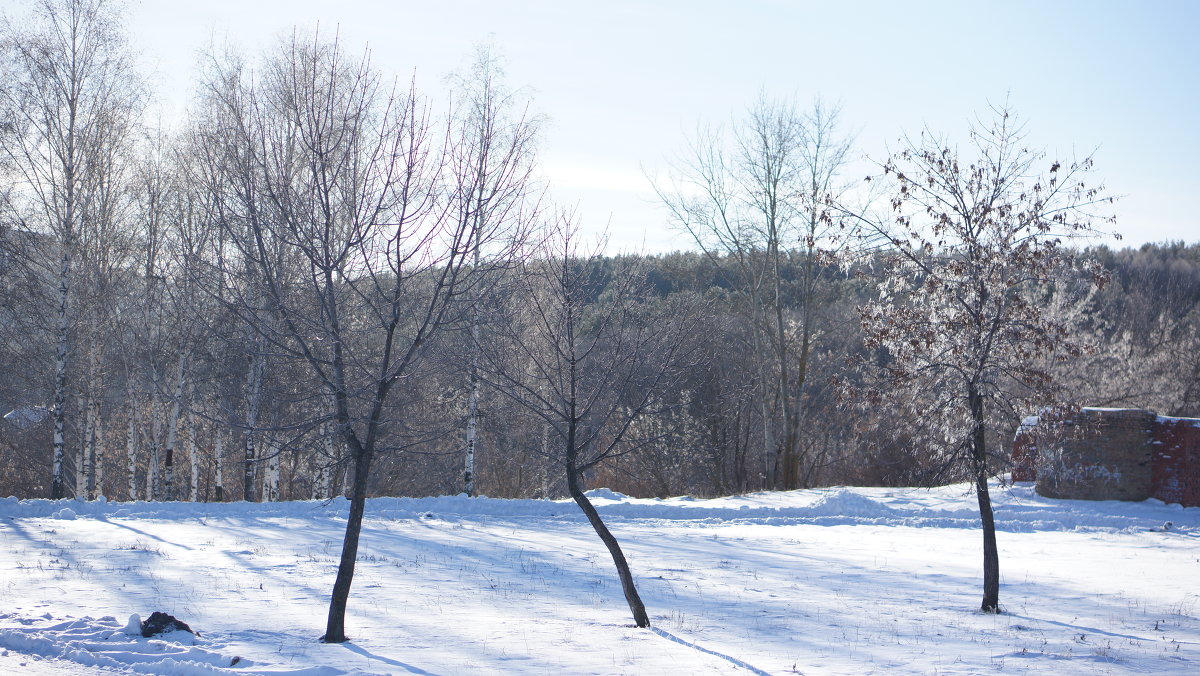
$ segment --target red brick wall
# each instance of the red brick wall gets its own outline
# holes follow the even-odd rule
[[[1200,506],[1200,419],[1158,417],[1154,435],[1154,449],[1152,461],[1152,475],[1153,496],[1168,503],[1178,503],[1184,506]]]
[[[1013,442],[1012,459],[1013,466],[1011,476],[1012,481],[1037,481],[1037,467],[1038,455],[1035,435],[1027,431],[1022,431],[1017,434]]]
[[[1012,443],[1012,481],[1039,481],[1038,492],[1049,497],[1080,499],[1142,499],[1151,496],[1166,502],[1200,507],[1200,419],[1158,416],[1152,411],[1129,409],[1122,410],[1082,409],[1053,424],[1023,425]],[[1091,474],[1116,476],[1118,480],[1096,480]],[[1043,458],[1038,445],[1049,449]]]

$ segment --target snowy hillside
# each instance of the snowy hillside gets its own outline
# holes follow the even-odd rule
[[[1001,551],[1001,616],[979,614],[980,538],[973,497],[963,485],[932,490],[839,488],[716,499],[635,500],[602,489],[590,493],[628,553],[655,628],[634,630],[608,555],[573,503],[457,497],[370,500],[347,622],[350,644],[320,644],[348,504],[344,501],[261,504],[103,503],[0,500],[0,672],[34,674],[144,673],[157,674],[496,674],[977,673],[1124,674],[1200,672],[1200,510],[1158,503],[1048,501],[1020,485],[994,493]],[[125,631],[131,614],[172,613],[199,633],[147,638]]]

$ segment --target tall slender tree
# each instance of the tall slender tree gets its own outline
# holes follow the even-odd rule
[[[53,395],[53,472],[51,497],[64,498],[68,490],[64,464],[67,425],[68,367],[75,347],[74,340],[78,314],[76,304],[77,255],[82,241],[112,226],[113,207],[122,189],[120,158],[129,141],[141,107],[142,88],[132,66],[119,15],[107,0],[40,0],[31,16],[19,21],[6,15],[0,28],[6,86],[0,88],[0,105],[6,122],[0,136],[0,158],[21,187],[19,212],[23,228],[47,234],[49,250],[32,260],[57,262],[45,277],[55,281],[51,324],[54,348]]]
[[[235,254],[225,262],[232,268],[218,278],[230,281],[221,296],[278,358],[301,364],[321,390],[308,410],[327,411],[331,400],[334,412],[291,422],[316,427],[330,418],[347,449],[353,469],[350,509],[323,641],[345,642],[345,613],[354,572],[371,469],[381,446],[394,445],[396,430],[404,425],[388,402],[406,386],[439,331],[464,322],[481,268],[472,264],[475,249],[503,261],[509,254],[494,223],[454,218],[447,195],[446,149],[437,144],[427,107],[413,88],[398,92],[387,86],[371,66],[368,53],[357,61],[347,56],[340,42],[296,35],[263,60],[259,78],[252,80],[236,68],[216,69],[208,84],[210,103],[204,147],[209,149],[209,185],[217,192],[218,218]],[[234,283],[236,268],[247,264],[261,283],[262,296]]]
[[[675,226],[689,234],[713,263],[724,269],[736,285],[735,307],[745,315],[753,330],[763,466],[762,482],[784,489],[799,488],[803,476],[802,439],[803,400],[822,302],[821,285],[829,257],[847,242],[829,215],[828,202],[842,191],[839,179],[851,142],[837,131],[838,111],[817,101],[809,112],[801,112],[792,102],[770,99],[764,94],[728,132],[721,128],[700,127],[675,165],[667,183],[656,186]]]
[[[1000,613],[998,547],[988,482],[1001,465],[989,448],[1021,413],[1014,404],[1051,400],[1055,393],[1046,355],[1078,356],[1083,348],[1071,335],[1071,325],[1049,300],[1056,286],[1061,288],[1065,272],[1076,265],[1075,252],[1062,246],[1065,240],[1097,233],[1103,218],[1096,210],[1112,200],[1086,181],[1093,159],[1058,161],[1023,145],[1023,128],[1008,109],[998,109],[989,125],[971,129],[968,155],[926,133],[889,158],[881,167],[893,190],[886,215],[862,220],[882,243],[886,269],[879,298],[860,309],[868,346],[887,350],[884,374],[892,386],[919,391],[922,410],[912,413],[936,434],[945,463],[965,468],[973,480],[983,528],[983,612]]]
[[[479,268],[482,262],[482,234],[507,229],[512,237],[521,237],[536,217],[537,203],[533,173],[540,118],[531,115],[520,94],[505,87],[501,60],[494,47],[489,43],[478,46],[469,69],[451,78],[452,94],[458,102],[452,111],[452,125],[455,132],[449,156],[455,181],[452,200],[454,218],[476,234],[472,246],[472,266]],[[479,285],[473,300],[470,330],[472,348],[468,363],[468,396],[464,460],[463,489],[469,495],[475,495],[475,464],[478,436],[481,383],[478,372],[482,337],[483,285]]]
[[[551,228],[543,253],[530,259],[519,273],[517,287],[505,321],[497,323],[495,340],[483,351],[484,377],[498,391],[542,421],[551,438],[546,444],[555,463],[565,475],[567,491],[583,512],[612,557],[636,627],[649,627],[649,619],[623,550],[584,491],[586,474],[606,461],[637,450],[646,440],[638,438],[638,420],[655,411],[663,395],[686,369],[697,316],[691,301],[681,299],[668,311],[651,316],[645,304],[648,292],[644,271],[635,266],[609,275],[600,255],[583,252],[569,214],[561,214]]]

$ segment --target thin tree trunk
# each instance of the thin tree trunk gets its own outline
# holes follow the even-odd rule
[[[255,433],[261,406],[264,371],[264,359],[257,346],[257,340],[252,345],[251,363],[247,373],[247,391],[248,389],[246,420],[246,429],[244,433],[244,443],[245,455],[243,479],[243,500],[248,501],[255,501],[256,497],[255,486],[257,457],[256,459]]]
[[[266,465],[263,478],[262,495],[262,502],[277,502],[280,498],[280,492],[279,485],[282,448],[274,434],[268,434],[264,439],[263,445]]]
[[[98,484],[96,475],[97,457],[97,440],[100,434],[99,423],[99,400],[93,393],[89,393],[87,400],[87,407],[85,425],[85,442],[83,455],[84,489],[84,495],[87,500],[95,499]]]
[[[150,448],[147,472],[147,490],[146,488],[147,499],[156,501],[161,499],[160,464],[160,451],[157,439],[152,438]]]
[[[195,414],[191,413],[189,417],[187,445],[190,467],[189,501],[194,502],[198,502],[199,492],[199,468],[198,449],[196,441],[197,427]]]
[[[341,469],[340,478],[340,494],[348,498],[352,497],[353,493],[354,471],[354,465],[351,463],[346,463]]]
[[[214,424],[214,448],[215,500],[218,502],[223,502],[225,498],[225,493],[223,477],[224,445],[224,434],[219,424]]]
[[[783,421],[783,438],[779,448],[779,466],[777,470],[777,486],[785,490],[795,489],[797,474],[796,432],[793,394],[791,390],[789,356],[783,310],[780,254],[777,230],[772,215],[770,252],[772,271],[772,298],[777,350],[777,372],[780,405]]]
[[[370,449],[366,449],[355,439],[349,439],[349,443],[354,456],[354,473],[351,502],[338,570],[331,598],[326,631],[321,640],[328,643],[339,643],[348,640],[345,631],[345,613],[357,558],[357,553],[365,504],[367,482],[372,458]]]
[[[93,499],[99,499],[104,497],[103,487],[104,483],[104,465],[103,460],[105,444],[105,440],[103,437],[103,428],[101,426],[97,435],[98,439],[96,446],[96,451],[92,459],[92,465],[94,469],[94,486]]]
[[[312,498],[321,500],[330,499],[332,492],[334,471],[340,456],[336,451],[335,428],[332,423],[325,423],[322,428],[322,432],[324,451],[324,457],[318,457],[317,466],[317,474],[313,482]]]
[[[555,469],[554,464],[549,455],[549,444],[551,428],[550,424],[542,424],[541,444],[542,456],[543,460],[542,467],[542,497],[547,500],[552,499],[552,470]]]
[[[464,478],[464,491],[469,496],[475,496],[475,457],[477,433],[477,423],[479,392],[480,386],[478,375],[478,357],[477,348],[471,359],[467,425],[466,430],[466,440]],[[472,326],[472,335],[476,345],[478,345],[479,329],[477,323]]]
[[[969,402],[974,425],[973,438],[973,456],[976,472],[976,491],[983,532],[983,597],[980,610],[987,613],[998,613],[999,570],[995,523],[988,485],[989,473],[987,464],[983,398],[972,384],[969,388]]]
[[[175,491],[174,452],[177,440],[186,376],[186,370],[187,354],[180,356],[176,373],[176,383],[168,426],[164,463],[165,475],[164,499],[170,501],[176,498]]]
[[[315,460],[315,474],[312,481],[310,495],[310,499],[317,500],[321,500],[325,498],[326,492],[325,488],[328,482],[329,468],[328,464],[319,455]],[[324,444],[327,454],[332,445],[326,440]],[[327,433],[327,429],[322,431]]]
[[[637,591],[629,565],[618,542],[603,522],[596,509],[579,487],[577,473],[573,467],[569,467],[567,476],[568,490],[574,500],[584,513],[593,528],[608,550],[616,567],[624,594],[635,621],[635,625],[640,628],[650,627],[650,624],[645,607]]]
[[[476,450],[478,409],[480,391],[479,366],[479,358],[482,347],[480,343],[479,308],[482,298],[477,295],[472,310],[471,332],[472,342],[472,352],[469,376],[468,418],[467,422],[464,479],[464,491],[469,496],[475,496],[475,454]],[[474,260],[475,270],[479,270],[480,254],[478,237],[482,235],[477,224],[474,251]]]
[[[97,393],[103,390],[100,380],[98,349],[94,343],[88,351],[87,382],[86,381],[87,393],[85,399],[83,445],[82,452],[82,496],[89,501],[95,498],[98,484],[96,474],[97,450],[98,440],[101,434],[100,423],[100,399]]]
[[[137,501],[137,484],[136,480],[137,460],[137,451],[138,407],[133,395],[132,385],[130,385],[127,392],[127,405],[128,409],[127,416],[126,449],[129,495],[129,501]]]
[[[328,466],[324,468],[323,479],[320,490],[321,490],[321,500],[327,500],[333,497],[334,476],[336,464],[333,466]]]
[[[150,449],[146,479],[146,492],[147,500],[161,500],[160,454],[162,435],[161,403],[159,400],[158,389],[156,386],[151,393],[150,412],[151,419],[148,431]]]
[[[759,404],[762,428],[762,446],[763,464],[761,488],[765,490],[771,488],[772,480],[771,462],[775,454],[773,447],[773,436],[771,432],[771,412],[769,408],[769,390],[767,373],[765,349],[762,345],[762,340],[757,325],[754,329],[754,337],[758,375]],[[759,310],[755,307],[755,324],[759,323],[757,317]],[[752,302],[758,302],[752,298]]]
[[[97,345],[92,345],[88,354],[87,388],[83,455],[84,495],[87,500],[94,500],[98,492],[97,464],[98,447],[102,434],[100,411],[100,398],[97,393],[102,391],[98,351]]]
[[[988,475],[987,471],[980,471],[976,479],[977,496],[983,529],[984,587],[981,611],[991,613],[999,613],[998,595],[999,589],[999,575],[998,552],[994,516],[988,488]]]
[[[62,242],[63,250],[59,280],[56,337],[56,358],[52,413],[53,421],[53,461],[51,499],[60,499],[66,497],[66,479],[64,474],[66,379],[69,342],[69,332],[68,309],[70,261],[69,251],[71,244],[69,240]],[[68,219],[70,219],[70,204],[68,204]]]
[[[77,396],[76,401],[78,408],[75,417],[84,421],[84,428],[74,455],[74,481],[73,494],[76,499],[85,500],[87,496],[86,485],[87,485],[86,464],[87,439],[89,431],[87,427],[87,415],[88,403],[85,398],[81,400]]]

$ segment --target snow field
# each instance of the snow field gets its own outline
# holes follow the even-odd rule
[[[996,491],[1004,615],[979,614],[981,539],[972,497],[962,485],[931,490],[846,488],[759,494],[714,500],[635,500],[602,489],[591,493],[629,557],[655,629],[634,630],[608,555],[573,503],[456,497],[370,500],[346,628],[353,641],[340,645],[319,644],[344,527],[345,503],[206,504],[98,503],[0,500],[0,651],[0,670],[12,659],[25,661],[21,673],[268,674],[420,673],[777,674],[1009,673],[1084,674],[1191,673],[1200,666],[1200,510],[1160,504],[1046,500],[1023,485]],[[155,609],[176,615],[200,633],[145,639],[122,631],[130,612],[146,616]]]

